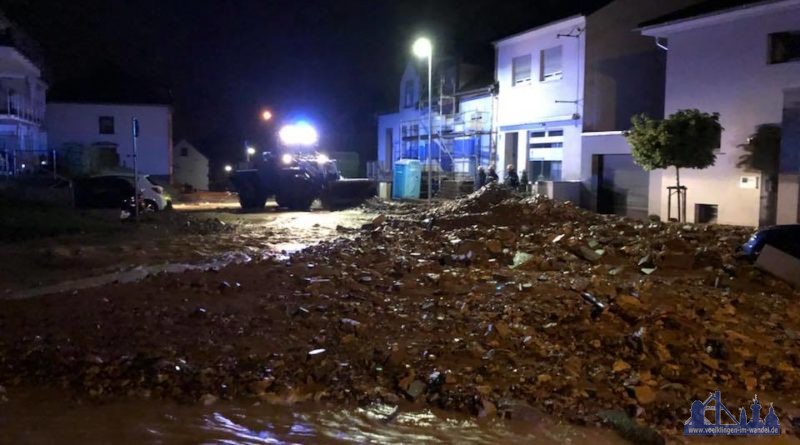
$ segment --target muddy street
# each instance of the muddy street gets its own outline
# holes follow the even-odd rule
[[[763,404],[773,404],[785,434],[776,443],[797,443],[793,436],[800,385],[796,334],[799,330],[795,290],[737,257],[736,249],[751,232],[748,228],[643,221],[599,215],[540,197],[519,198],[501,187],[488,187],[463,199],[434,205],[370,202],[365,208],[339,212],[241,214],[220,212],[208,214],[237,229],[190,237],[198,244],[227,246],[246,239],[258,254],[223,267],[192,269],[64,292],[0,301],[0,381],[6,406],[15,408],[0,421],[28,426],[36,391],[57,392],[55,406],[79,405],[79,411],[129,406],[133,428],[143,424],[191,437],[190,442],[221,440],[228,434],[242,434],[232,441],[251,443],[274,434],[278,441],[305,441],[296,431],[310,431],[308,442],[325,442],[331,431],[356,431],[363,436],[336,435],[338,441],[407,442],[408,434],[418,434],[422,442],[445,436],[461,442],[529,442],[535,436],[545,443],[583,443],[588,436],[598,443],[658,443],[680,441],[691,402],[720,390],[729,406],[746,406],[756,393]],[[177,431],[141,407],[163,402],[182,407],[163,414],[181,424]],[[287,246],[309,246],[288,255],[260,255],[278,245],[277,238]],[[375,410],[408,413],[397,425],[394,415],[372,416],[365,413]],[[447,427],[454,422],[464,426],[451,436]],[[344,408],[344,417],[329,417]]]
[[[291,212],[278,210],[273,203],[261,212],[242,212],[235,201],[176,205],[176,211],[149,215],[138,227],[118,222],[116,211],[93,211],[91,215],[121,228],[111,233],[90,233],[43,238],[28,241],[0,244],[0,298],[21,298],[100,285],[117,281],[130,282],[161,271],[179,271],[188,268],[220,267],[229,263],[246,262],[258,257],[285,254],[324,241],[347,235],[348,229],[356,229],[376,215],[356,210],[331,212],[315,209],[311,212]]]

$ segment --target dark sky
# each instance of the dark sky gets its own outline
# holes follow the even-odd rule
[[[458,55],[491,70],[494,61],[491,41],[579,11],[589,12],[608,0],[459,0],[207,0],[0,0],[0,6],[9,18],[23,27],[42,46],[52,98],[83,98],[95,100],[122,94],[129,99],[168,98],[174,107],[174,138],[187,138],[216,161],[230,161],[240,155],[243,140],[262,141],[271,129],[258,120],[259,110],[267,106],[280,118],[307,117],[319,126],[324,148],[361,151],[363,158],[374,158],[376,114],[396,107],[399,79],[416,35],[432,36],[438,54]]]

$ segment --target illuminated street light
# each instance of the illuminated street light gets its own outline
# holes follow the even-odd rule
[[[426,38],[418,38],[413,45],[412,50],[415,55],[420,58],[429,58],[432,54],[432,44],[430,40]]]
[[[264,110],[261,114],[262,120],[266,121],[270,121],[271,120],[273,116],[270,110]]]
[[[431,41],[426,38],[418,38],[413,45],[412,50],[415,55],[420,58],[427,58],[428,64],[428,126],[427,131],[428,135],[427,154],[427,194],[428,204],[431,205],[432,189],[432,167],[431,162],[432,140],[433,127],[432,104],[432,65],[433,47]]]
[[[228,173],[232,172],[233,168],[231,165],[225,165],[224,167],[224,171]]]

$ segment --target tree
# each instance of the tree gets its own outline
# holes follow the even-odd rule
[[[715,149],[719,147],[719,140],[722,129],[718,113],[705,113],[695,109],[680,110],[663,120],[655,120],[643,115],[637,115],[632,118],[632,129],[625,134],[631,147],[634,161],[646,171],[676,167],[676,188],[678,195],[678,219],[682,221],[681,212],[681,202],[685,203],[685,197],[680,182],[680,168],[703,169],[713,165],[716,159]]]

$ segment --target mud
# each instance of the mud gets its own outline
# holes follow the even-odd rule
[[[341,227],[338,231],[355,236],[310,247],[284,261],[268,258],[213,271],[197,271],[155,276],[134,284],[117,284],[23,301],[0,301],[0,384],[17,389],[36,385],[65,390],[80,400],[165,399],[208,406],[228,401],[288,405],[310,402],[340,406],[410,403],[488,419],[503,418],[513,421],[562,420],[575,425],[613,427],[604,413],[614,412],[633,423],[639,444],[679,439],[690,403],[720,389],[729,407],[747,406],[756,392],[763,403],[774,402],[784,433],[793,434],[800,391],[797,293],[786,284],[766,276],[736,256],[736,249],[751,231],[745,228],[675,224],[596,215],[542,198],[520,199],[490,188],[471,197],[432,208],[400,204],[397,217],[382,214],[355,232]]]

